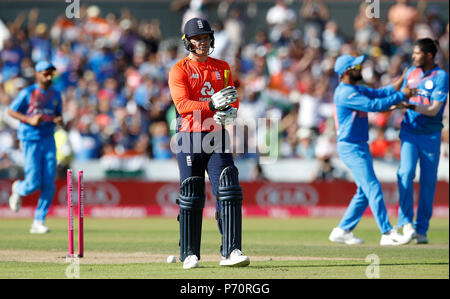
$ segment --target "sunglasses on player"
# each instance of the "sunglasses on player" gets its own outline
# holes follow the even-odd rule
[[[350,67],[350,68],[347,69],[349,70],[361,70],[361,64],[358,64],[358,65]]]

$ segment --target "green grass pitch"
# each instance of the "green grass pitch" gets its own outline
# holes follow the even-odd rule
[[[413,243],[398,247],[382,247],[378,245],[380,234],[372,217],[364,217],[354,233],[365,240],[365,245],[350,246],[328,242],[328,235],[340,219],[334,218],[298,218],[288,219],[244,218],[243,223],[243,252],[251,258],[251,266],[244,268],[224,268],[219,266],[220,256],[219,252],[220,238],[214,219],[204,219],[203,228],[200,268],[188,270],[183,270],[181,262],[166,264],[167,255],[178,255],[178,222],[172,218],[151,217],[143,219],[85,219],[85,257],[79,260],[77,273],[67,268],[75,262],[63,258],[67,252],[67,219],[51,218],[46,221],[52,232],[45,235],[31,235],[28,231],[31,223],[31,219],[1,219],[0,224],[0,278],[120,278],[181,279],[185,278],[230,279],[301,279],[305,278],[346,279],[368,279],[367,275],[375,264],[379,263],[378,272],[379,278],[393,279],[404,278],[429,278],[449,279],[449,218],[432,218],[429,234],[430,245],[417,245]],[[77,244],[77,234],[75,229],[75,248]],[[377,260],[365,259],[375,256]]]

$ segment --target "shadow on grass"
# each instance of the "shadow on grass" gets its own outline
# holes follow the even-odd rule
[[[371,263],[363,263],[361,264],[318,264],[310,265],[312,264],[298,265],[287,264],[285,265],[250,265],[249,267],[257,269],[280,268],[319,268],[324,267],[322,268],[343,267],[367,267]],[[425,262],[423,263],[382,263],[379,265],[380,267],[385,266],[433,266],[450,265],[446,262]]]
[[[272,269],[295,268],[327,268],[350,267],[366,267],[372,264],[368,263],[348,264],[296,264],[297,265],[289,264],[284,264],[270,265],[271,262],[257,262],[259,265],[251,264],[246,269]],[[449,265],[449,262],[425,262],[421,263],[382,263],[379,265],[380,267],[387,266],[438,266]],[[199,269],[217,269],[217,266],[210,266],[204,264],[203,263]],[[239,268],[235,267],[226,267],[228,268],[220,267],[223,269],[229,269],[231,270]],[[260,263],[268,263],[261,266]]]

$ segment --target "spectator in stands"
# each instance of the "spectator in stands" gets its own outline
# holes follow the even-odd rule
[[[386,158],[389,154],[392,143],[390,141],[386,139],[385,135],[385,131],[383,127],[377,127],[376,130],[376,135],[374,139],[370,144],[370,152],[373,158],[378,159],[382,159]]]
[[[396,4],[391,7],[388,12],[388,20],[392,29],[391,34],[392,40],[397,46],[401,46],[405,43],[412,43],[414,27],[415,23],[419,20],[418,9],[408,4],[409,0],[397,0]]]
[[[228,48],[221,54],[219,40],[220,30],[216,30],[216,49],[213,54],[227,55],[239,92],[241,105],[238,116],[244,120],[265,117],[267,109],[278,114],[277,119],[283,119],[294,110],[299,117],[299,124],[284,127],[280,133],[284,143],[285,156],[302,157],[303,143],[309,142],[314,149],[322,147],[315,133],[308,140],[292,133],[307,126],[314,119],[312,129],[322,134],[333,120],[332,94],[339,80],[332,67],[337,56],[346,53],[356,56],[363,53],[372,56],[373,65],[364,65],[364,77],[369,85],[377,87],[389,84],[401,76],[401,70],[412,63],[410,57],[391,37],[407,32],[406,36],[432,33],[440,42],[441,50],[435,60],[444,70],[449,66],[448,24],[443,23],[436,7],[420,0],[416,8],[401,0],[391,6],[392,20],[380,18],[369,18],[366,12],[368,3],[362,3],[353,22],[355,35],[343,37],[338,29],[343,24],[334,19],[324,1],[303,1],[299,16],[292,14],[291,0],[275,3],[271,14],[286,15],[286,19],[268,17],[273,24],[257,29],[254,35],[248,36],[247,26],[250,15],[250,3],[245,10],[240,2],[221,2],[219,18],[224,22],[236,7],[247,13],[229,19],[233,37],[239,37],[239,48],[232,51]],[[64,15],[58,16],[47,25],[38,21],[39,9],[34,9],[17,15],[16,19],[0,27],[1,44],[0,55],[0,107],[7,105],[20,89],[34,80],[34,57],[48,55],[60,71],[55,77],[54,85],[65,95],[64,116],[69,121],[68,129],[72,138],[85,114],[93,121],[89,125],[91,133],[97,136],[100,149],[110,142],[115,147],[113,136],[121,130],[121,123],[130,118],[136,118],[140,124],[139,137],[144,132],[148,134],[152,124],[162,121],[168,122],[175,117],[167,85],[167,73],[183,53],[179,39],[173,40],[164,35],[158,19],[136,20],[127,8],[117,13],[105,13],[97,6],[91,5],[82,9],[80,19],[67,19]],[[384,158],[398,157],[398,132],[403,115],[401,109],[386,115],[385,136],[392,144]],[[205,0],[178,0],[170,4],[174,9],[183,12],[200,14],[207,18],[207,5],[218,3]],[[2,135],[8,135],[15,124],[5,117]],[[376,128],[377,114],[369,115],[371,128]],[[153,159],[151,137],[149,135],[147,157]],[[248,126],[248,137],[255,136],[255,128]],[[308,108],[306,98],[313,99],[314,109]],[[238,158],[254,158],[257,153],[250,155],[245,153]],[[299,33],[298,21],[304,22],[304,30]],[[280,24],[283,29],[271,31]],[[274,41],[271,34],[278,35],[278,40]],[[247,142],[257,142],[250,137]],[[95,156],[102,155],[97,150]],[[127,126],[135,123],[128,121]]]
[[[155,123],[150,126],[150,132],[153,154],[153,158],[157,160],[164,160],[172,158],[173,154],[170,148],[170,140],[169,129],[166,122],[160,121]]]
[[[276,44],[282,39],[282,33],[296,24],[297,18],[295,11],[291,8],[289,8],[287,0],[277,0],[274,6],[271,7],[267,12],[266,17],[266,21],[269,26],[269,37],[270,41]]]
[[[321,0],[317,1],[311,0],[304,1],[300,10],[300,15],[301,19],[305,22],[304,29],[304,40],[306,44],[311,47],[317,48],[322,45],[322,38],[326,23],[329,19],[330,15],[328,8],[325,1]]]
[[[313,142],[313,138],[311,129],[306,128],[300,128],[297,133],[298,140],[298,144],[296,149],[296,153],[298,157],[302,159],[313,160],[315,157],[315,146]]]

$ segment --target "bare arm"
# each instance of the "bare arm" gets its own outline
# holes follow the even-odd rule
[[[29,124],[33,126],[37,126],[41,123],[42,119],[42,114],[36,114],[32,116],[29,117],[17,111],[13,110],[9,108],[8,111],[9,116],[10,116],[23,122]]]
[[[323,0],[319,1],[319,10],[320,16],[322,19],[323,20],[327,20],[329,17],[329,12],[328,8],[326,4]]]
[[[430,105],[425,106],[411,105],[406,108],[411,109],[412,109],[417,112],[424,115],[429,116],[436,116],[440,110],[443,104],[443,102],[436,101],[432,101]]]
[[[393,85],[395,89],[395,90],[399,91],[403,83],[405,77],[406,71],[407,73],[408,68],[405,68],[402,74],[393,84]]]

